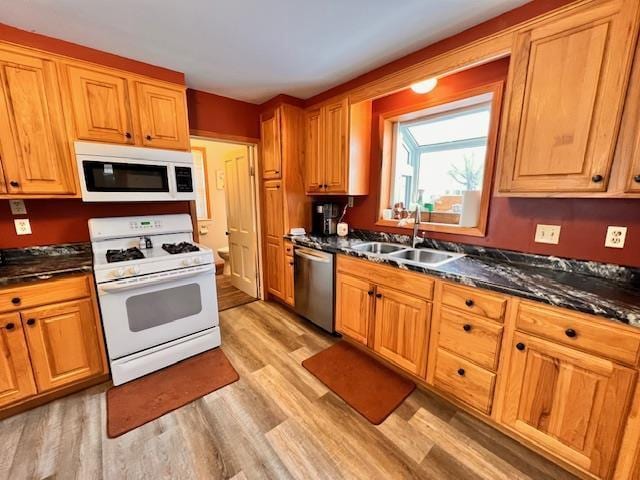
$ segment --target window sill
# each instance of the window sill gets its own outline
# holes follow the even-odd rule
[[[480,237],[486,237],[486,228],[476,227],[462,227],[450,224],[434,223],[422,223],[419,227],[419,231],[426,231],[460,235]],[[409,231],[413,231],[413,224],[409,224],[402,226],[398,225],[398,220],[394,220],[378,219],[375,225],[379,226],[399,228]]]

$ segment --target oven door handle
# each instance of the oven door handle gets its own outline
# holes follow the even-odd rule
[[[178,279],[182,279],[192,277],[214,271],[214,265],[210,265],[208,266],[199,268],[195,271],[190,271],[179,273],[175,273],[160,277],[153,278],[146,280],[138,280],[134,282],[128,282],[124,281],[121,283],[117,281],[115,282],[99,285],[100,292],[110,293],[136,289],[166,283]]]

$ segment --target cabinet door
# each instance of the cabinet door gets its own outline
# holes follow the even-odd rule
[[[124,77],[105,72],[85,68],[73,65],[68,65],[67,70],[69,92],[76,131],[76,138],[83,140],[92,140],[112,143],[133,144],[134,140],[127,81]]]
[[[573,464],[601,478],[607,478],[615,459],[636,374],[634,370],[620,366],[614,362],[531,336],[517,332],[514,337],[505,391],[503,422],[534,443]]]
[[[324,185],[324,180],[325,170],[324,166],[322,118],[320,108],[306,113],[305,120],[305,157],[306,193],[315,193],[322,192]]]
[[[262,171],[263,179],[276,179],[281,178],[282,166],[281,120],[281,112],[279,108],[261,116],[261,130],[262,152]]]
[[[136,82],[137,88],[137,99],[142,140],[143,145],[150,147],[183,150],[189,150],[189,130],[187,120],[186,100],[184,90],[150,83]]]
[[[429,302],[395,290],[378,286],[376,292],[374,339],[373,349],[388,360],[411,373],[424,377],[426,373],[426,365],[429,321],[431,308]]]
[[[281,299],[285,299],[285,283],[284,260],[283,247],[282,240],[276,240],[267,238],[265,245],[266,274],[267,276],[267,288],[268,292]]]
[[[32,373],[31,365],[19,315],[18,313],[0,315],[0,407],[36,394],[36,388]]]
[[[45,58],[0,50],[0,146],[8,193],[25,194],[75,194],[73,168],[73,161],[66,136],[57,74],[54,62]]]
[[[638,0],[612,0],[596,6],[590,6],[569,16],[518,34],[512,54],[511,95],[503,154],[504,170],[501,177],[501,190],[516,192],[559,192],[604,191],[607,187],[633,47],[637,33]]]
[[[294,293],[294,270],[295,266],[294,257],[286,255],[285,257],[284,274],[284,282],[285,286],[284,291],[284,298],[285,302],[292,306],[295,304]]]
[[[325,146],[324,154],[325,176],[325,191],[329,193],[347,193],[348,169],[347,138],[348,132],[348,121],[349,115],[348,104],[348,100],[346,99],[340,102],[323,107],[323,127],[324,137],[323,142]]]
[[[22,322],[30,353],[36,382],[39,392],[46,391],[97,375],[103,370],[96,326],[91,300],[85,299],[21,311]]]
[[[357,341],[365,345],[369,344],[368,343],[372,312],[372,300],[374,291],[374,287],[364,280],[340,273],[336,275],[336,330]]]
[[[269,239],[278,240],[280,243],[285,232],[284,219],[284,207],[282,186],[280,181],[269,181],[264,183],[264,202],[265,236]]]

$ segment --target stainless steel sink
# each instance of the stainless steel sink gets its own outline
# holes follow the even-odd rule
[[[405,246],[392,244],[381,242],[368,242],[351,247],[352,249],[357,251],[378,254],[388,254],[402,250],[406,248]]]
[[[461,257],[463,254],[426,249],[405,249],[400,251],[394,252],[389,254],[389,257],[396,259],[400,261],[428,266],[438,266]]]

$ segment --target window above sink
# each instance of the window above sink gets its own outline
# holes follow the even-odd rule
[[[415,209],[419,206],[422,213],[419,230],[485,236],[500,112],[503,90],[503,80],[464,90],[454,89],[454,93],[439,94],[437,88],[422,101],[381,115],[383,161],[382,165],[381,190],[377,225],[413,228]]]

